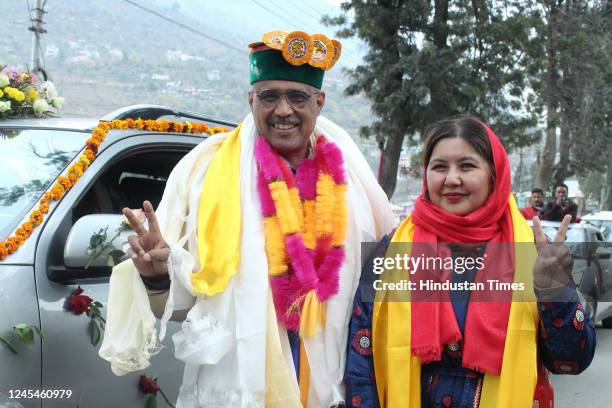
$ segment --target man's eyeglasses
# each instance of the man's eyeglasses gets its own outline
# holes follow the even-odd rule
[[[254,93],[265,108],[269,109],[274,108],[279,104],[283,97],[289,105],[296,109],[301,109],[305,107],[311,96],[316,95],[321,92],[315,92],[311,94],[301,90],[290,90],[283,92],[277,90],[273,90],[263,90],[259,92],[254,92]]]

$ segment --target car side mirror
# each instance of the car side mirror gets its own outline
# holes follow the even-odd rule
[[[67,268],[75,268],[74,274],[83,275],[86,268],[109,267],[127,258],[122,249],[127,240],[128,236],[134,234],[133,230],[125,225],[122,215],[110,214],[96,214],[85,216],[77,220],[70,230],[64,248],[64,263]],[[92,257],[99,251],[100,255],[92,262]],[[97,251],[89,250],[92,246],[97,247]],[[81,277],[74,276],[75,279],[87,277]],[[104,246],[105,250],[100,251]]]

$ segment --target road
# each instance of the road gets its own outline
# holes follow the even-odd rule
[[[552,375],[552,381],[554,385],[555,393],[555,408],[572,408],[576,407],[593,408],[597,408],[612,407],[612,329],[604,329],[600,327],[596,329],[597,331],[597,344],[594,358],[589,368],[584,372],[577,376],[565,375]]]

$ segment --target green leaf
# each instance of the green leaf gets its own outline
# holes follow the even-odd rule
[[[32,325],[29,326],[36,332],[36,333],[41,339],[41,341],[44,340],[44,336],[42,331],[39,327]]]
[[[145,402],[145,408],[156,408],[156,396],[153,394],[147,394],[147,396]]]
[[[126,255],[123,251],[118,249],[114,249],[114,250],[110,252],[109,256],[113,258],[114,264],[116,264],[120,263],[122,258]]]
[[[8,338],[0,336],[0,343],[4,344],[9,350],[15,354],[19,353],[18,352],[10,342],[10,341]]]
[[[102,308],[103,306],[101,302],[98,301],[94,301],[90,304],[98,308]]]
[[[33,346],[34,342],[34,332],[31,326],[27,324],[22,323],[14,326],[13,331],[19,340],[21,340],[25,345],[29,347]]]
[[[90,321],[89,326],[91,344],[96,347],[100,339],[100,330],[98,325],[96,321],[92,318]]]

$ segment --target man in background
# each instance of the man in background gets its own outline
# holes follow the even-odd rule
[[[568,198],[568,187],[564,184],[559,184],[555,186],[554,193],[554,197],[553,201],[547,203],[542,213],[542,219],[550,221],[561,221],[566,214],[570,214],[572,217],[572,222],[576,222],[577,210],[577,205]]]
[[[540,216],[544,206],[544,193],[542,189],[538,188],[534,188],[531,192],[531,195],[529,205],[527,207],[520,209],[521,214],[523,215],[526,220],[532,220],[534,216]]]

